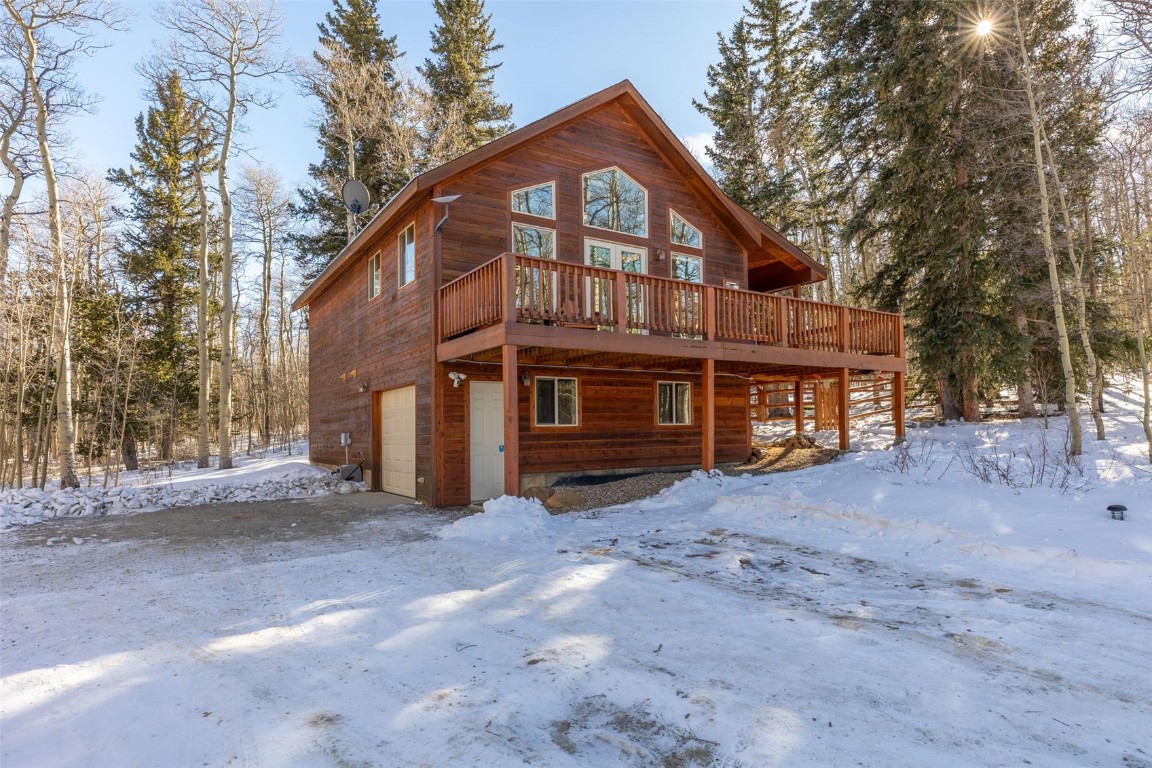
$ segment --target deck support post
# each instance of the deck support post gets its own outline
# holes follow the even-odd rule
[[[849,369],[841,368],[839,373],[837,399],[839,438],[839,450],[848,450],[850,446],[849,431],[850,418],[849,420],[850,388]]]
[[[518,497],[520,489],[518,393],[518,376],[517,345],[502,344],[504,435],[504,451],[503,455],[504,469],[504,494]]]
[[[793,399],[795,432],[797,434],[802,434],[804,426],[803,397],[804,385],[802,379],[798,379],[794,382],[793,391]]]
[[[715,360],[711,358],[704,358],[702,368],[702,449],[701,466],[706,471],[711,471],[715,466]]]
[[[895,442],[900,443],[905,441],[905,373],[897,371],[893,374],[892,387],[892,408],[895,427]]]

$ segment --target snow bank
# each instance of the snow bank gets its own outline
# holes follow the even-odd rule
[[[216,481],[148,486],[92,487],[47,491],[36,488],[13,489],[0,492],[0,529],[37,523],[49,518],[133,513],[175,507],[224,502],[241,502],[297,498],[337,493],[356,492],[366,487],[362,484],[343,481],[322,468],[299,466],[277,474],[269,470],[260,472],[260,480],[250,481],[250,473],[239,474],[244,480],[229,482],[225,472],[216,471]]]
[[[527,536],[539,536],[547,533],[554,527],[554,519],[538,500],[502,496],[485,502],[482,513],[460,519],[442,529],[438,534],[445,539],[455,538],[481,542],[503,542],[515,537],[519,540]]]

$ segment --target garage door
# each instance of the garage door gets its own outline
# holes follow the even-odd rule
[[[415,387],[405,387],[381,393],[380,417],[381,421],[381,486],[384,491],[409,497],[416,497],[416,452]]]

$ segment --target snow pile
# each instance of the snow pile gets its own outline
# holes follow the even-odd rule
[[[482,513],[463,518],[443,528],[440,532],[440,538],[455,538],[481,542],[503,542],[514,538],[521,539],[528,536],[539,536],[548,533],[554,526],[553,518],[538,500],[503,496],[484,502]]]
[[[34,488],[12,489],[0,492],[0,529],[18,525],[34,524],[50,518],[92,515],[112,515],[221,502],[265,501],[359,491],[365,488],[364,484],[345,481],[323,469],[315,467],[298,467],[278,474],[262,470],[258,480],[229,482],[221,476],[218,481],[173,483],[153,486],[86,487],[49,491]],[[216,471],[214,475],[220,476],[227,473]],[[250,472],[238,477],[251,477]]]

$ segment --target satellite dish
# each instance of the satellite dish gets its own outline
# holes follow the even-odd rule
[[[368,190],[363,183],[355,179],[350,179],[344,183],[342,190],[342,195],[343,201],[348,210],[354,214],[358,214],[366,210],[370,203],[370,195]]]

